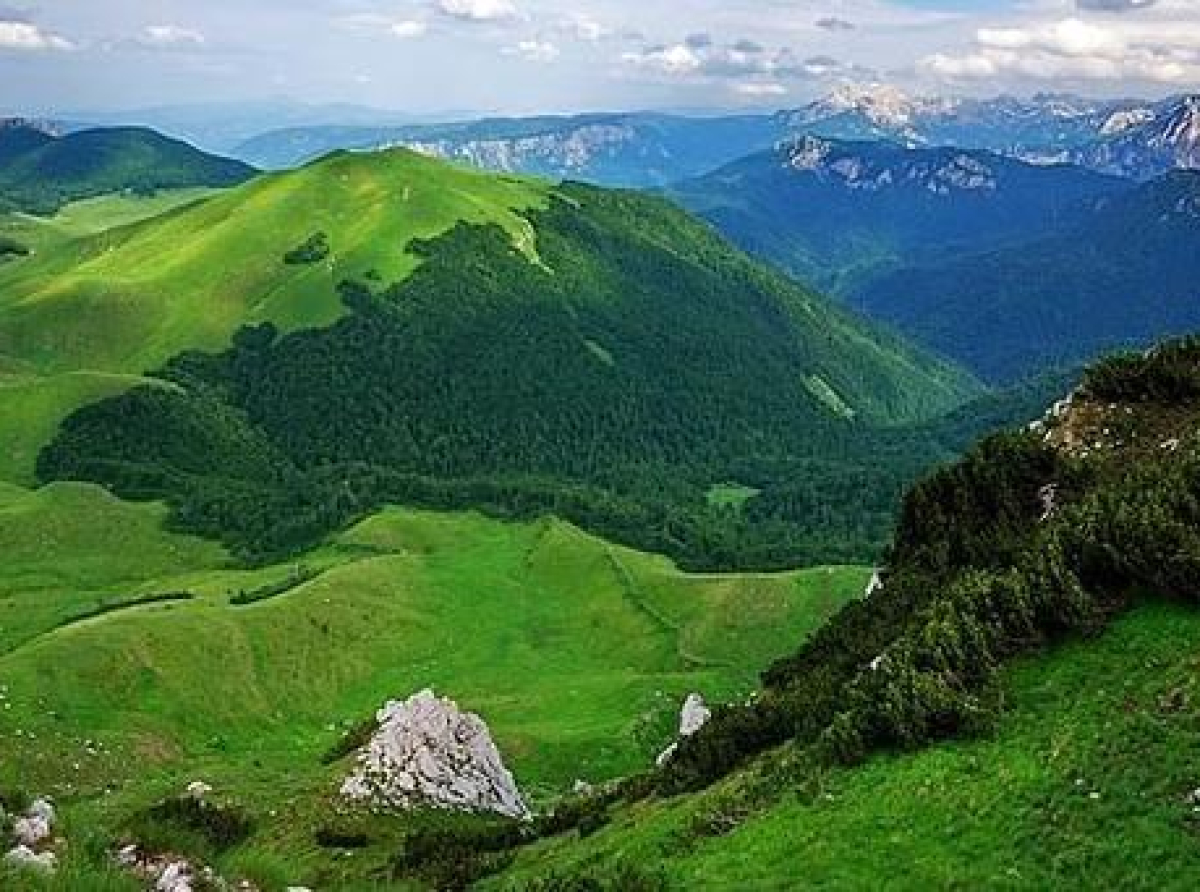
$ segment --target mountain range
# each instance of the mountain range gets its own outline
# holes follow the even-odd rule
[[[888,269],[1026,239],[1030,234],[1064,228],[1096,203],[1131,187],[1128,182],[1069,165],[1033,165],[986,151],[902,146],[889,141],[849,142],[806,135],[725,166],[702,177],[677,184],[669,193],[690,209],[709,220],[743,248],[768,259],[824,290],[848,296]]]
[[[986,99],[915,97],[888,85],[849,85],[802,107],[769,114],[692,117],[646,113],[628,113],[484,120],[453,124],[393,126],[303,126],[264,132],[231,149],[234,155],[263,168],[290,167],[341,147],[362,150],[402,144],[441,157],[465,161],[491,169],[582,179],[610,185],[659,186],[695,176],[804,134],[839,140],[887,140],[914,147],[951,146],[992,151],[1035,163],[1075,162],[1120,175],[1146,179],[1171,167],[1195,164],[1195,98],[1184,96],[1149,102],[1142,100],[1092,100],[1060,94]]]

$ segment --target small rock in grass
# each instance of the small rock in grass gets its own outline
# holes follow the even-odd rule
[[[26,870],[43,873],[53,873],[57,866],[57,858],[53,852],[36,852],[31,848],[25,845],[18,845],[7,853],[4,857],[4,863],[18,870]]]

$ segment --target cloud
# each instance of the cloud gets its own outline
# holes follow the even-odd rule
[[[531,62],[546,63],[552,62],[560,56],[561,50],[552,42],[536,39],[522,40],[514,46],[506,48],[502,51],[508,55],[514,55]]]
[[[842,18],[831,16],[820,18],[813,23],[819,28],[833,32],[854,30],[856,27],[854,23]]]
[[[669,46],[653,46],[640,51],[627,52],[621,57],[626,63],[639,68],[647,69],[670,75],[698,72],[704,65],[702,57],[694,49],[682,44]]]
[[[613,30],[605,25],[583,14],[574,14],[564,18],[558,22],[554,29],[558,33],[583,42],[594,43],[607,39],[615,34]]]
[[[71,41],[57,34],[47,31],[32,23],[13,20],[0,20],[0,50],[36,51],[51,50],[71,50],[74,46]]]
[[[1147,8],[1155,4],[1156,0],[1076,0],[1076,4],[1081,10],[1108,12],[1128,12]]]
[[[418,20],[402,20],[389,23],[388,30],[392,35],[402,38],[412,38],[424,35],[427,31],[428,27],[426,23]]]
[[[518,17],[518,10],[511,0],[439,0],[438,9],[444,15],[464,21],[478,23],[497,22],[511,20]]]
[[[144,46],[156,48],[201,47],[206,41],[204,34],[198,30],[174,24],[158,24],[147,26],[137,40]]]
[[[734,92],[744,96],[761,98],[782,96],[788,93],[787,87],[777,82],[741,82],[731,85]]]
[[[918,66],[925,72],[939,78],[953,80],[987,79],[1008,76],[1038,80],[1136,81],[1189,86],[1200,80],[1200,29],[1177,21],[1136,22],[1125,20],[1086,21],[1072,18],[1015,27],[977,29],[972,50],[957,54],[939,53],[923,57]]]
[[[744,39],[726,44],[688,40],[678,44],[653,46],[625,53],[622,59],[628,65],[665,76],[713,80],[728,80],[735,91],[742,87],[754,89],[788,80],[807,81],[851,77],[858,79],[875,77],[875,73],[860,66],[843,63],[828,56],[800,57],[789,47],[770,49],[753,40]]]
[[[428,24],[424,21],[412,19],[394,19],[388,16],[369,13],[361,13],[341,17],[338,21],[342,26],[353,29],[377,32],[382,32],[401,39],[409,39],[422,36],[428,32]]]

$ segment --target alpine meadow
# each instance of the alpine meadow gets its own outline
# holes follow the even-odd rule
[[[1200,881],[1200,47],[1200,10],[1185,0],[1050,3],[884,0],[633,4],[625,0],[302,0],[289,4],[28,1],[0,11],[0,891],[5,892],[674,892],[678,890],[1192,890]]]

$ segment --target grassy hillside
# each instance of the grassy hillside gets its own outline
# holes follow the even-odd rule
[[[571,877],[609,878],[640,873],[648,889],[712,888],[782,890],[803,886],[822,889],[1055,888],[1190,889],[1200,882],[1200,860],[1195,847],[1195,813],[1187,798],[1195,786],[1196,716],[1189,704],[1200,685],[1195,643],[1200,632],[1200,616],[1193,609],[1152,601],[1124,618],[1098,639],[1075,642],[1050,654],[1022,660],[1003,675],[1006,710],[998,731],[988,739],[940,744],[920,753],[883,755],[855,769],[833,769],[768,791],[750,775],[736,777],[702,795],[636,807],[586,840],[567,839],[524,851],[506,874],[482,885],[488,889],[561,889]],[[739,806],[747,786],[758,788],[757,802]]]
[[[443,165],[406,153],[393,153],[364,162],[343,155],[287,176],[266,177],[160,217],[47,245],[32,256],[0,265],[0,371],[20,372],[22,379],[9,382],[25,403],[38,403],[37,392],[57,388],[51,380],[66,373],[141,375],[187,348],[222,349],[241,325],[270,321],[284,330],[330,324],[344,312],[335,287],[342,278],[365,278],[371,272],[392,283],[413,271],[418,259],[403,249],[411,239],[437,236],[461,220],[500,223],[517,239],[528,239],[528,224],[513,211],[544,203],[547,185],[493,177]],[[281,258],[318,231],[326,232],[334,248],[329,258],[316,265],[287,265]],[[35,454],[24,448],[19,455],[0,454],[0,479],[29,481]],[[69,411],[106,393],[96,388],[73,402],[54,401],[44,406],[43,425],[55,426]],[[56,219],[92,216],[93,208],[72,206]],[[0,442],[23,436],[0,419]],[[96,217],[112,219],[110,203]]]
[[[125,191],[145,195],[161,190],[200,187],[229,187],[243,182],[254,176],[255,170],[244,163],[207,154],[183,142],[170,139],[149,129],[128,127],[82,130],[59,137],[37,132],[30,134],[28,128],[9,128],[0,133],[0,208],[49,215],[71,201]]]
[[[12,486],[0,490],[0,677],[6,706],[0,713],[0,789],[51,794],[65,807],[74,840],[111,833],[139,808],[201,776],[249,809],[258,829],[251,851],[264,846],[293,864],[292,881],[330,871],[337,855],[316,845],[312,834],[331,817],[327,798],[344,767],[321,761],[343,733],[388,699],[431,685],[486,717],[521,784],[537,803],[566,791],[578,776],[597,782],[643,767],[671,737],[681,697],[694,689],[718,699],[742,696],[770,656],[784,652],[863,590],[867,570],[836,567],[760,576],[691,576],[662,559],[612,546],[559,521],[509,525],[472,516],[389,510],[354,527],[328,546],[285,565],[238,571],[218,546],[163,531],[161,507],[123,503],[92,487],[64,483],[33,494]],[[369,861],[392,856],[386,827],[379,846],[345,869],[360,876]],[[242,607],[230,602],[240,592],[265,591],[287,589]]]
[[[291,173],[266,178],[158,218],[78,241],[8,265],[0,276],[12,289],[0,312],[0,345],[26,390],[66,371],[150,374],[173,385],[142,387],[74,412],[39,464],[39,480],[81,479],[104,483],[127,497],[166,499],[186,529],[215,536],[258,561],[304,547],[388,501],[439,507],[481,507],[519,517],[555,512],[604,535],[706,568],[775,568],[815,562],[868,560],[885,539],[896,492],[917,470],[943,454],[937,446],[886,429],[931,417],[979,391],[968,375],[912,349],[754,261],[666,202],[637,194],[479,174],[399,150],[375,155],[337,155]],[[710,503],[705,494],[718,482],[761,490],[742,510]],[[68,404],[25,397],[55,426]],[[8,459],[15,479],[28,480],[29,448]],[[847,501],[843,494],[866,489],[871,498]]]

